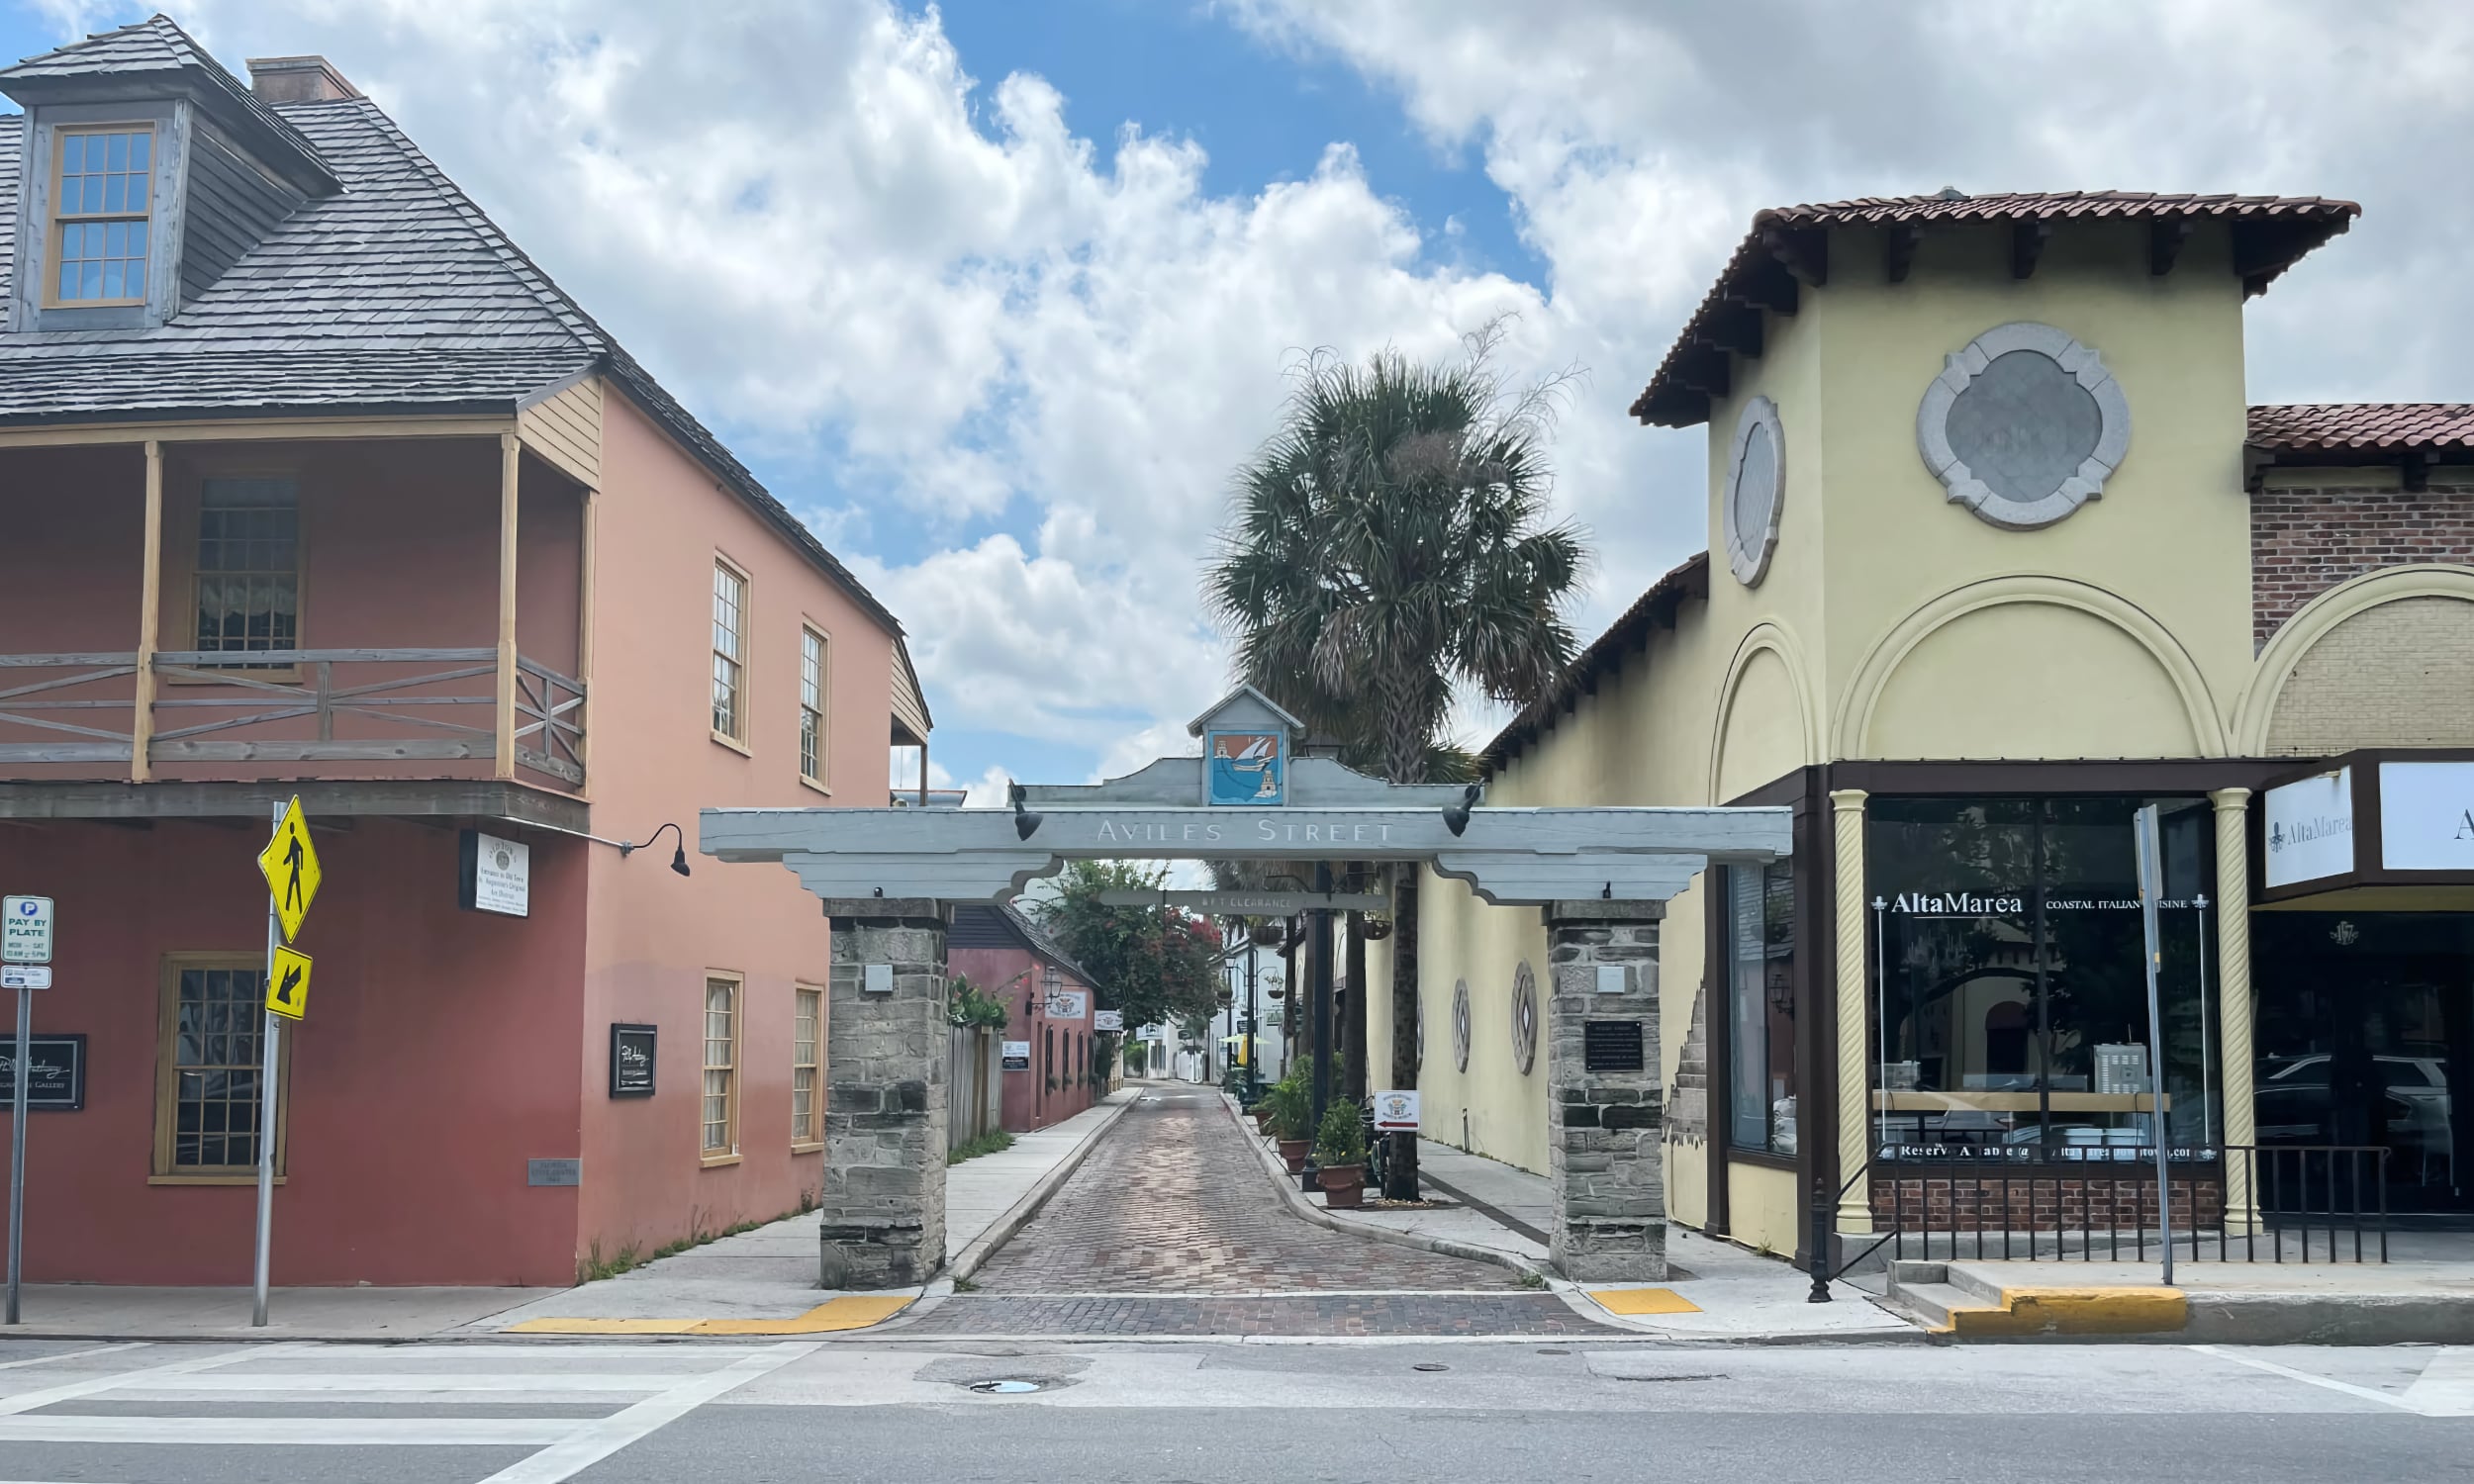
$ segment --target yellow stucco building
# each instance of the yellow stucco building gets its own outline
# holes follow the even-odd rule
[[[1632,411],[1644,424],[1707,428],[1709,548],[1655,585],[1485,751],[1488,804],[1791,804],[1796,856],[1769,871],[1710,871],[1668,908],[1660,943],[1669,1219],[1780,1254],[1809,1250],[1816,1189],[1842,1235],[1898,1222],[2016,1228],[2039,1217],[1985,1177],[2040,1172],[2082,1219],[2140,1213],[2113,1185],[2164,1119],[2181,1220],[2246,1226],[2269,1197],[2257,1149],[2363,1148],[2394,1210],[2474,1210],[2474,1173],[2455,1155],[2474,1118],[2449,1092],[2474,1080],[2474,409],[2439,405],[2248,406],[2243,385],[2243,304],[2357,216],[2352,204],[2312,198],[1951,194],[1762,211]],[[1515,981],[1547,981],[1541,922],[1429,877],[1421,926],[1422,1074],[1427,1135],[1542,1172],[1549,1164],[1544,1067],[1520,1067],[1512,1025]],[[2151,802],[2162,812],[2163,1107],[2151,1091],[2131,814]],[[1371,1065],[1388,1065],[1389,997],[1376,965]]]

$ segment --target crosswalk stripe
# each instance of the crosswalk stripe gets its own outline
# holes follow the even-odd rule
[[[780,1344],[719,1370],[686,1382],[598,1421],[574,1428],[562,1440],[491,1476],[479,1484],[558,1484],[731,1390],[817,1350],[819,1342]]]
[[[2206,1354],[2308,1384],[2402,1410],[2414,1410],[2401,1397],[2329,1377],[2316,1375],[2255,1356],[2241,1353],[2210,1345],[2195,1345],[2188,1347],[2195,1352]]]
[[[131,1416],[0,1417],[0,1442],[145,1444],[315,1445],[393,1447],[411,1445],[482,1445],[540,1446],[565,1440],[579,1426],[574,1419],[152,1417]]]
[[[2440,1348],[2404,1394],[2405,1404],[2427,1416],[2444,1417],[2474,1416],[2474,1348],[2450,1346]]]
[[[327,1392],[411,1393],[471,1392],[629,1392],[656,1393],[698,1376],[698,1372],[635,1373],[546,1372],[347,1372],[267,1374],[253,1371],[228,1371],[118,1389],[116,1397],[151,1400],[199,1394],[239,1392],[269,1394]]]
[[[315,1347],[310,1343],[295,1343],[263,1347],[245,1346],[222,1353],[193,1356],[161,1365],[106,1375],[0,1398],[0,1419],[116,1389],[149,1378],[196,1373],[249,1359],[260,1359],[294,1355]]]

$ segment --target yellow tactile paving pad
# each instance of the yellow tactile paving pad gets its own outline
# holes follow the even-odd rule
[[[815,1334],[862,1329],[886,1321],[914,1302],[913,1295],[846,1295],[834,1298],[801,1315],[776,1319],[632,1319],[539,1318],[513,1325],[504,1333],[579,1335],[710,1335],[770,1336]]]
[[[1699,1307],[1670,1289],[1651,1288],[1585,1290],[1587,1297],[1612,1314],[1624,1316],[1694,1313],[1702,1312]]]

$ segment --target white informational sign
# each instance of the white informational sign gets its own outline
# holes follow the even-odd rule
[[[48,965],[13,965],[0,966],[0,989],[48,989],[52,985],[52,968]]]
[[[1045,1004],[1045,1012],[1049,1018],[1076,1020],[1084,1018],[1089,1009],[1089,992],[1080,990],[1055,990],[1048,993]]]
[[[1419,1129],[1419,1093],[1415,1090],[1380,1090],[1375,1097],[1375,1129],[1379,1132],[1413,1132]]]
[[[1006,1070],[1028,1070],[1030,1066],[1031,1042],[1023,1041],[1000,1041],[1001,1069]]]
[[[1093,1027],[1095,1032],[1122,1032],[1124,1028],[1122,1010],[1100,1010],[1094,1013]]]
[[[2393,870],[2474,872],[2474,761],[2444,762],[2382,762],[2379,771],[2382,867]]]
[[[0,898],[0,962],[16,964],[48,964],[53,956],[53,900],[48,896],[9,895]]]
[[[477,910],[522,917],[528,916],[529,847],[524,843],[507,840],[483,832],[477,834],[471,906]]]
[[[2268,789],[2264,797],[2265,884],[2272,888],[2350,873],[2355,867],[2351,776],[2349,768]]]

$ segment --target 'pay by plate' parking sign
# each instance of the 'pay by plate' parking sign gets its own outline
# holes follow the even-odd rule
[[[48,964],[52,957],[53,923],[53,903],[49,897],[26,895],[0,896],[0,963]]]

